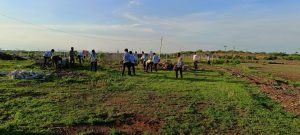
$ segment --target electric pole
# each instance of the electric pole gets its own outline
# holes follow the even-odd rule
[[[161,37],[160,41],[161,39],[161,44],[160,48],[159,57],[161,57],[161,52],[163,44],[163,37]]]
[[[227,49],[227,45],[224,46],[226,52]]]

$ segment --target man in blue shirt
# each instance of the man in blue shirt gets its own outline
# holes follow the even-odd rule
[[[130,57],[130,61],[131,67],[133,70],[133,75],[135,75],[135,68],[136,60],[134,55],[131,50],[130,52],[129,50]]]
[[[131,68],[131,64],[130,60],[131,62],[131,57],[129,53],[127,48],[123,51],[125,51],[123,58],[123,69],[122,76],[123,76],[125,71],[125,67],[127,67],[128,71],[128,75],[131,75],[130,66]]]
[[[153,62],[155,71],[157,72],[157,68],[159,61],[160,63],[160,59],[159,55],[158,55],[155,53],[153,53],[154,57],[153,55]]]

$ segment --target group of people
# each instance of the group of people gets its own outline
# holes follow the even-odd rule
[[[90,60],[91,66],[91,71],[97,71],[97,55],[94,49],[93,51],[92,49],[91,53],[86,54],[85,51],[84,51],[77,53],[78,52],[74,50],[74,47],[71,47],[71,50],[69,52],[69,59],[65,60],[68,62],[67,66],[71,68],[74,68],[75,66],[75,61],[76,57],[77,57],[79,64],[82,65],[82,63],[84,60],[84,58],[88,56]],[[43,68],[44,66],[45,68],[47,64],[51,61],[53,65],[54,65],[56,69],[61,69],[63,60],[60,56],[57,55],[53,56],[53,55],[55,51],[54,49],[51,49],[51,51],[46,51],[43,56],[44,58]]]
[[[132,73],[133,71],[133,75],[135,75],[135,65],[136,67],[139,63],[139,59],[143,65],[143,68],[144,72],[148,72],[150,68],[151,72],[153,71],[153,65],[156,72],[158,71],[157,66],[160,61],[160,56],[155,53],[150,52],[149,56],[145,53],[143,51],[140,60],[136,50],[134,54],[126,48],[124,51],[123,60],[122,58],[123,64],[122,76],[124,75],[126,67],[127,67],[128,73],[128,75],[132,75]],[[131,71],[132,69],[132,72]]]
[[[158,70],[158,65],[160,61],[160,56],[155,53],[151,52],[149,53],[151,54],[147,54],[142,51],[142,55],[140,59],[142,63],[144,72],[148,72],[149,70],[153,71],[153,66],[156,73]],[[125,49],[124,52],[125,52],[123,58],[123,68],[122,75],[124,75],[126,67],[127,67],[128,73],[128,75],[132,75],[131,72],[131,68],[133,72],[133,75],[135,75],[135,67],[138,63],[138,57],[137,53],[133,54],[132,55],[132,51],[128,51],[128,49]],[[178,78],[180,73],[180,78],[183,78],[182,71],[183,73],[183,58],[181,57],[181,53],[178,53],[177,56],[177,63],[174,67],[174,69],[176,73],[176,78]]]
[[[123,68],[122,72],[122,76],[124,76],[126,67],[128,71],[128,75],[136,75],[135,69],[135,65],[136,67],[141,61],[143,68],[144,72],[148,73],[150,68],[151,73],[153,71],[153,67],[156,72],[158,71],[158,65],[160,61],[160,56],[155,53],[151,52],[147,54],[143,51],[139,58],[139,56],[136,50],[134,54],[133,52],[128,50],[129,49],[125,49],[124,54],[122,60]],[[76,55],[80,65],[81,65],[85,57],[89,57],[90,61],[90,70],[96,72],[97,70],[97,55],[94,49],[90,52],[91,53],[82,51],[83,52],[77,53],[72,46],[69,52],[69,59],[67,59],[68,65],[68,67],[73,68],[75,67],[75,61]],[[62,59],[62,58],[56,55],[57,56],[52,56],[56,50],[52,49],[51,51],[48,51],[44,53],[44,66],[43,64],[44,68],[50,60],[52,61],[53,65],[57,68],[61,67]],[[179,78],[179,74],[180,74],[180,78],[183,78],[182,71],[183,73],[183,64],[184,66],[183,58],[179,52],[177,55],[177,62],[174,66],[173,68],[176,73],[176,78]],[[200,58],[197,54],[196,51],[193,57],[194,69],[198,71],[198,65]],[[211,56],[212,55],[208,55],[208,64],[210,64]]]

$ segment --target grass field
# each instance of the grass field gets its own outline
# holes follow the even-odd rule
[[[162,71],[146,74],[138,70],[137,76],[126,76],[122,77],[119,71],[102,67],[100,71],[96,73],[87,71],[82,68],[75,70],[70,70],[54,75],[46,80],[41,81],[37,80],[11,80],[6,77],[0,77],[0,134],[91,134],[95,133],[106,134],[226,134],[300,134],[300,117],[284,111],[280,105],[263,94],[253,85],[247,82],[217,70],[209,70],[184,72],[184,79],[175,79],[174,71]],[[33,63],[29,61],[1,61],[1,70],[6,71],[11,71],[19,68],[37,71],[43,71],[30,65]]]

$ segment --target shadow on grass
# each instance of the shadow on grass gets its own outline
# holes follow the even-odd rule
[[[48,133],[33,133],[29,132],[15,131],[9,131],[4,129],[0,129],[0,135],[51,135]]]
[[[144,73],[136,75],[139,77],[143,77],[147,78],[160,80],[161,79],[174,80],[181,80],[193,82],[216,82],[225,81],[217,78],[222,75],[219,75],[205,74],[206,71],[193,71],[183,72],[183,78],[180,78],[180,74],[178,79],[177,79],[174,71],[170,71],[168,72],[173,74],[172,78],[170,74],[166,74],[167,71],[163,71],[165,72],[162,72]],[[213,71],[209,71],[207,72],[211,72]],[[212,79],[215,78],[217,79]],[[185,77],[186,76],[188,77]],[[194,77],[191,77],[192,76]]]

